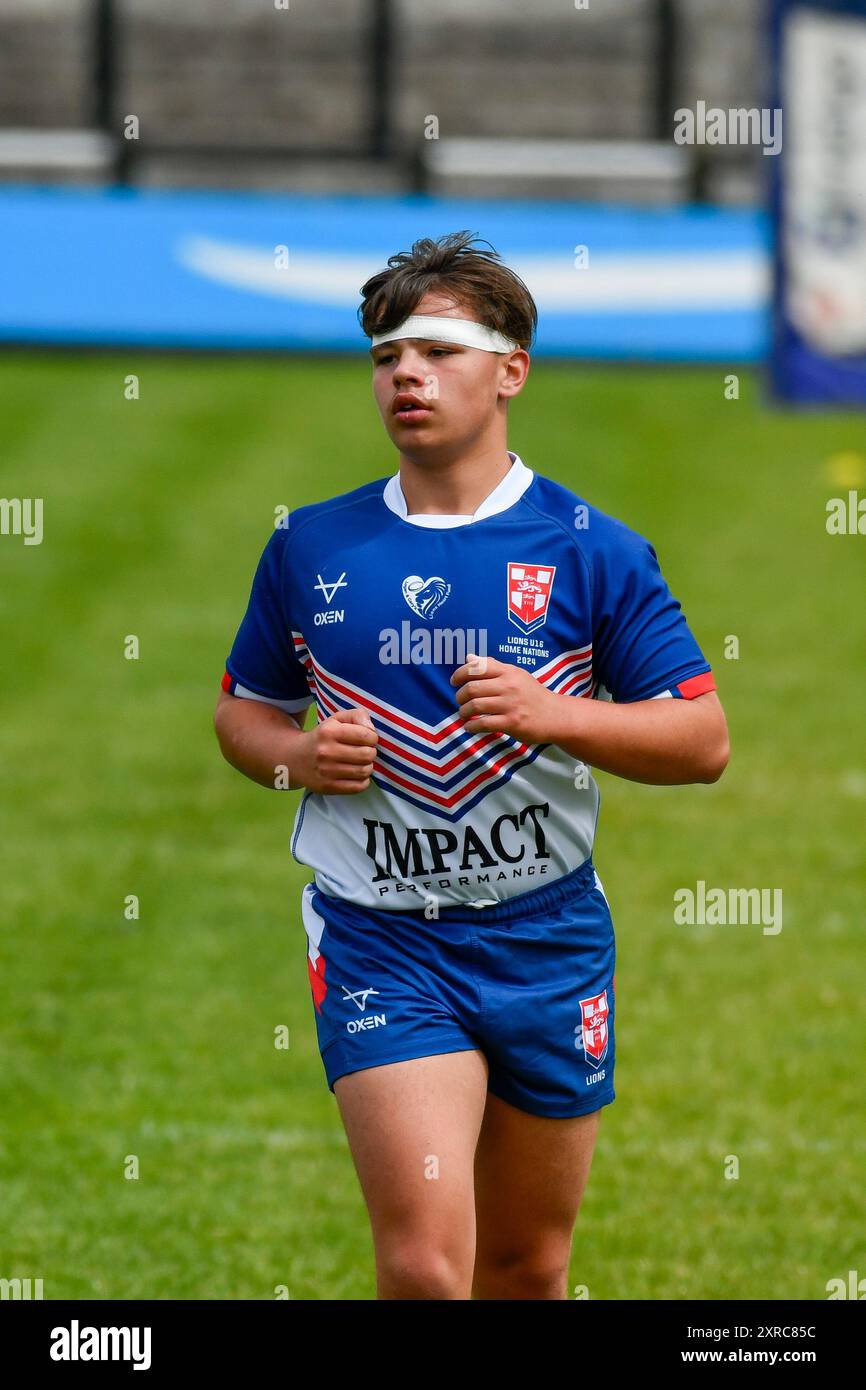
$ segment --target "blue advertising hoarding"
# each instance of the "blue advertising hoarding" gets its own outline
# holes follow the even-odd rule
[[[771,258],[768,220],[760,211],[710,208],[636,209],[567,203],[469,201],[421,196],[383,197],[9,188],[0,193],[0,342],[225,350],[367,351],[356,317],[361,283],[415,239],[467,228],[488,240],[527,282],[539,305],[538,355],[626,360],[745,362],[764,358],[768,346]]]

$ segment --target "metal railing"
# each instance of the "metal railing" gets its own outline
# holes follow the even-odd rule
[[[180,157],[193,161],[230,156],[249,161],[288,162],[313,157],[318,161],[357,159],[392,165],[410,189],[425,190],[443,167],[459,155],[465,160],[469,139],[453,140],[451,151],[401,139],[395,127],[394,108],[400,65],[400,0],[366,0],[363,47],[359,56],[367,71],[363,89],[367,108],[361,123],[362,137],[355,145],[328,146],[250,142],[230,145],[191,139],[124,139],[124,80],[127,57],[122,0],[91,0],[88,42],[89,59],[88,100],[91,128],[75,131],[0,131],[0,168],[20,168],[28,164],[47,170],[73,169],[90,174],[101,171],[105,178],[121,185],[135,181],[137,164],[143,159]],[[651,0],[654,40],[648,57],[653,77],[651,132],[656,142],[646,141],[646,169],[664,171],[671,161],[661,158],[662,145],[670,142],[681,64],[680,25],[677,0]],[[557,161],[566,178],[575,161],[593,163],[593,145],[613,168],[622,166],[622,159],[607,157],[621,146],[623,156],[635,157],[635,141],[572,141],[561,138],[549,141],[548,159],[535,166],[539,169]],[[526,145],[517,130],[501,145]],[[524,162],[526,178],[532,178],[534,161]]]

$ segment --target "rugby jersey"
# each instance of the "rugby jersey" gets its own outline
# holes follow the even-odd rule
[[[367,711],[379,737],[371,783],[363,793],[326,796],[305,790],[296,813],[290,848],[297,861],[311,868],[321,891],[379,909],[423,908],[432,902],[481,906],[523,893],[572,871],[592,854],[600,797],[591,770],[554,744],[527,744],[504,733],[470,733],[460,717],[451,674],[473,653],[520,665],[552,691],[571,697],[631,702],[654,698],[691,698],[715,688],[711,670],[661,572],[654,548],[645,538],[557,483],[536,474],[511,450],[512,468],[471,517],[409,516],[398,473],[324,502],[298,508],[271,534],[257,567],[247,608],[228,658],[222,686],[236,696],[265,701],[296,714],[315,701],[319,719],[353,706]]]

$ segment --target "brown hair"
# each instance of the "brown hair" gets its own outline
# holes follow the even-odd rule
[[[474,308],[481,322],[514,340],[527,349],[531,346],[537,326],[537,308],[530,292],[520,277],[502,262],[501,258],[488,241],[489,250],[477,249],[471,244],[482,239],[467,230],[444,235],[437,240],[422,238],[415,241],[410,252],[400,252],[388,258],[388,268],[373,275],[361,288],[363,302],[358,311],[359,322],[367,336],[395,329],[408,317],[428,291],[439,291]]]

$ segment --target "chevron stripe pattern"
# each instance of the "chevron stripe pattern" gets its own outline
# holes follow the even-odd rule
[[[330,672],[313,658],[300,632],[293,634],[296,655],[307,671],[307,680],[322,720],[342,709],[357,707],[367,710],[379,736],[374,782],[384,790],[454,823],[513,776],[518,769],[532,762],[549,745],[524,743],[506,734],[469,732],[457,712],[448,715],[435,725],[429,725],[396,706],[384,702],[369,691]],[[562,653],[535,672],[534,677],[554,693],[591,698],[597,693],[592,671],[592,649],[591,645]]]

